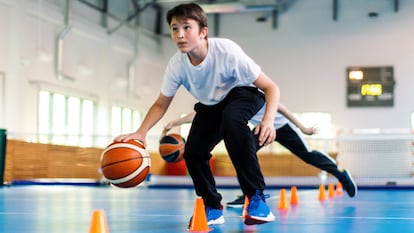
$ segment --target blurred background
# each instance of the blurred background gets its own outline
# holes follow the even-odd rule
[[[101,150],[118,134],[131,132],[137,129],[147,110],[158,96],[166,64],[176,49],[170,39],[165,14],[173,5],[189,1],[145,0],[0,0],[0,122],[5,182],[46,178],[74,178],[99,180],[99,159]],[[380,185],[399,179],[411,185],[413,149],[414,107],[413,103],[414,30],[412,26],[414,2],[398,0],[315,0],[309,1],[287,0],[243,0],[237,1],[196,1],[205,9],[209,18],[209,37],[223,37],[235,40],[281,88],[281,101],[307,126],[317,125],[320,130],[316,136],[303,136],[312,149],[325,151],[338,160],[340,166],[348,168],[357,177],[381,180]],[[276,142],[259,151],[266,176],[315,176],[321,172],[300,161]],[[149,150],[153,157],[152,173],[160,175],[176,174],[180,165],[164,163],[158,156],[158,140],[164,125],[169,121],[191,111],[196,100],[181,88],[164,118],[148,134]],[[224,146],[220,144],[213,150],[216,176],[234,176]],[[188,124],[172,130],[186,137]]]

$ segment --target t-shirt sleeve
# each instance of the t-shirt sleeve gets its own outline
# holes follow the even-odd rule
[[[174,68],[173,62],[171,61],[170,61],[167,66],[165,71],[163,80],[161,88],[161,93],[167,97],[171,97],[175,95],[177,91],[181,84],[180,82],[179,75]]]

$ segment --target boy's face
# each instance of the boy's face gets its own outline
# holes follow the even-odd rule
[[[178,49],[183,53],[188,53],[192,51],[202,45],[203,45],[202,41],[207,35],[207,28],[200,29],[198,22],[192,19],[188,19],[173,17],[170,25],[171,37],[173,41],[177,46]]]

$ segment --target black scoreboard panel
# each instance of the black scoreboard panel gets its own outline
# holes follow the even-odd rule
[[[358,107],[381,106],[385,107],[394,105],[394,87],[395,85],[393,67],[391,66],[380,66],[376,67],[349,67],[346,69],[347,89],[347,107]]]

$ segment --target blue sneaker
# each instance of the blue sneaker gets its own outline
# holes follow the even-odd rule
[[[206,215],[207,219],[207,224],[210,225],[216,225],[223,224],[225,221],[223,216],[223,212],[222,208],[218,209],[215,209],[208,206],[205,206]],[[193,216],[192,216],[189,221],[188,225],[190,228],[192,220]]]
[[[351,175],[348,170],[345,169],[342,173],[343,174],[343,178],[340,181],[343,187],[346,191],[349,196],[352,197],[356,196],[357,192],[357,186],[355,182],[352,178]]]
[[[223,224],[225,221],[223,216],[223,212],[222,208],[220,209],[216,209],[206,206],[205,208],[206,212],[207,222],[208,225],[216,225]]]
[[[275,220],[275,217],[265,202],[265,198],[269,196],[267,196],[263,195],[258,189],[254,195],[250,197],[249,204],[247,208],[247,214],[246,214],[244,223],[247,225],[261,224],[273,221]]]

